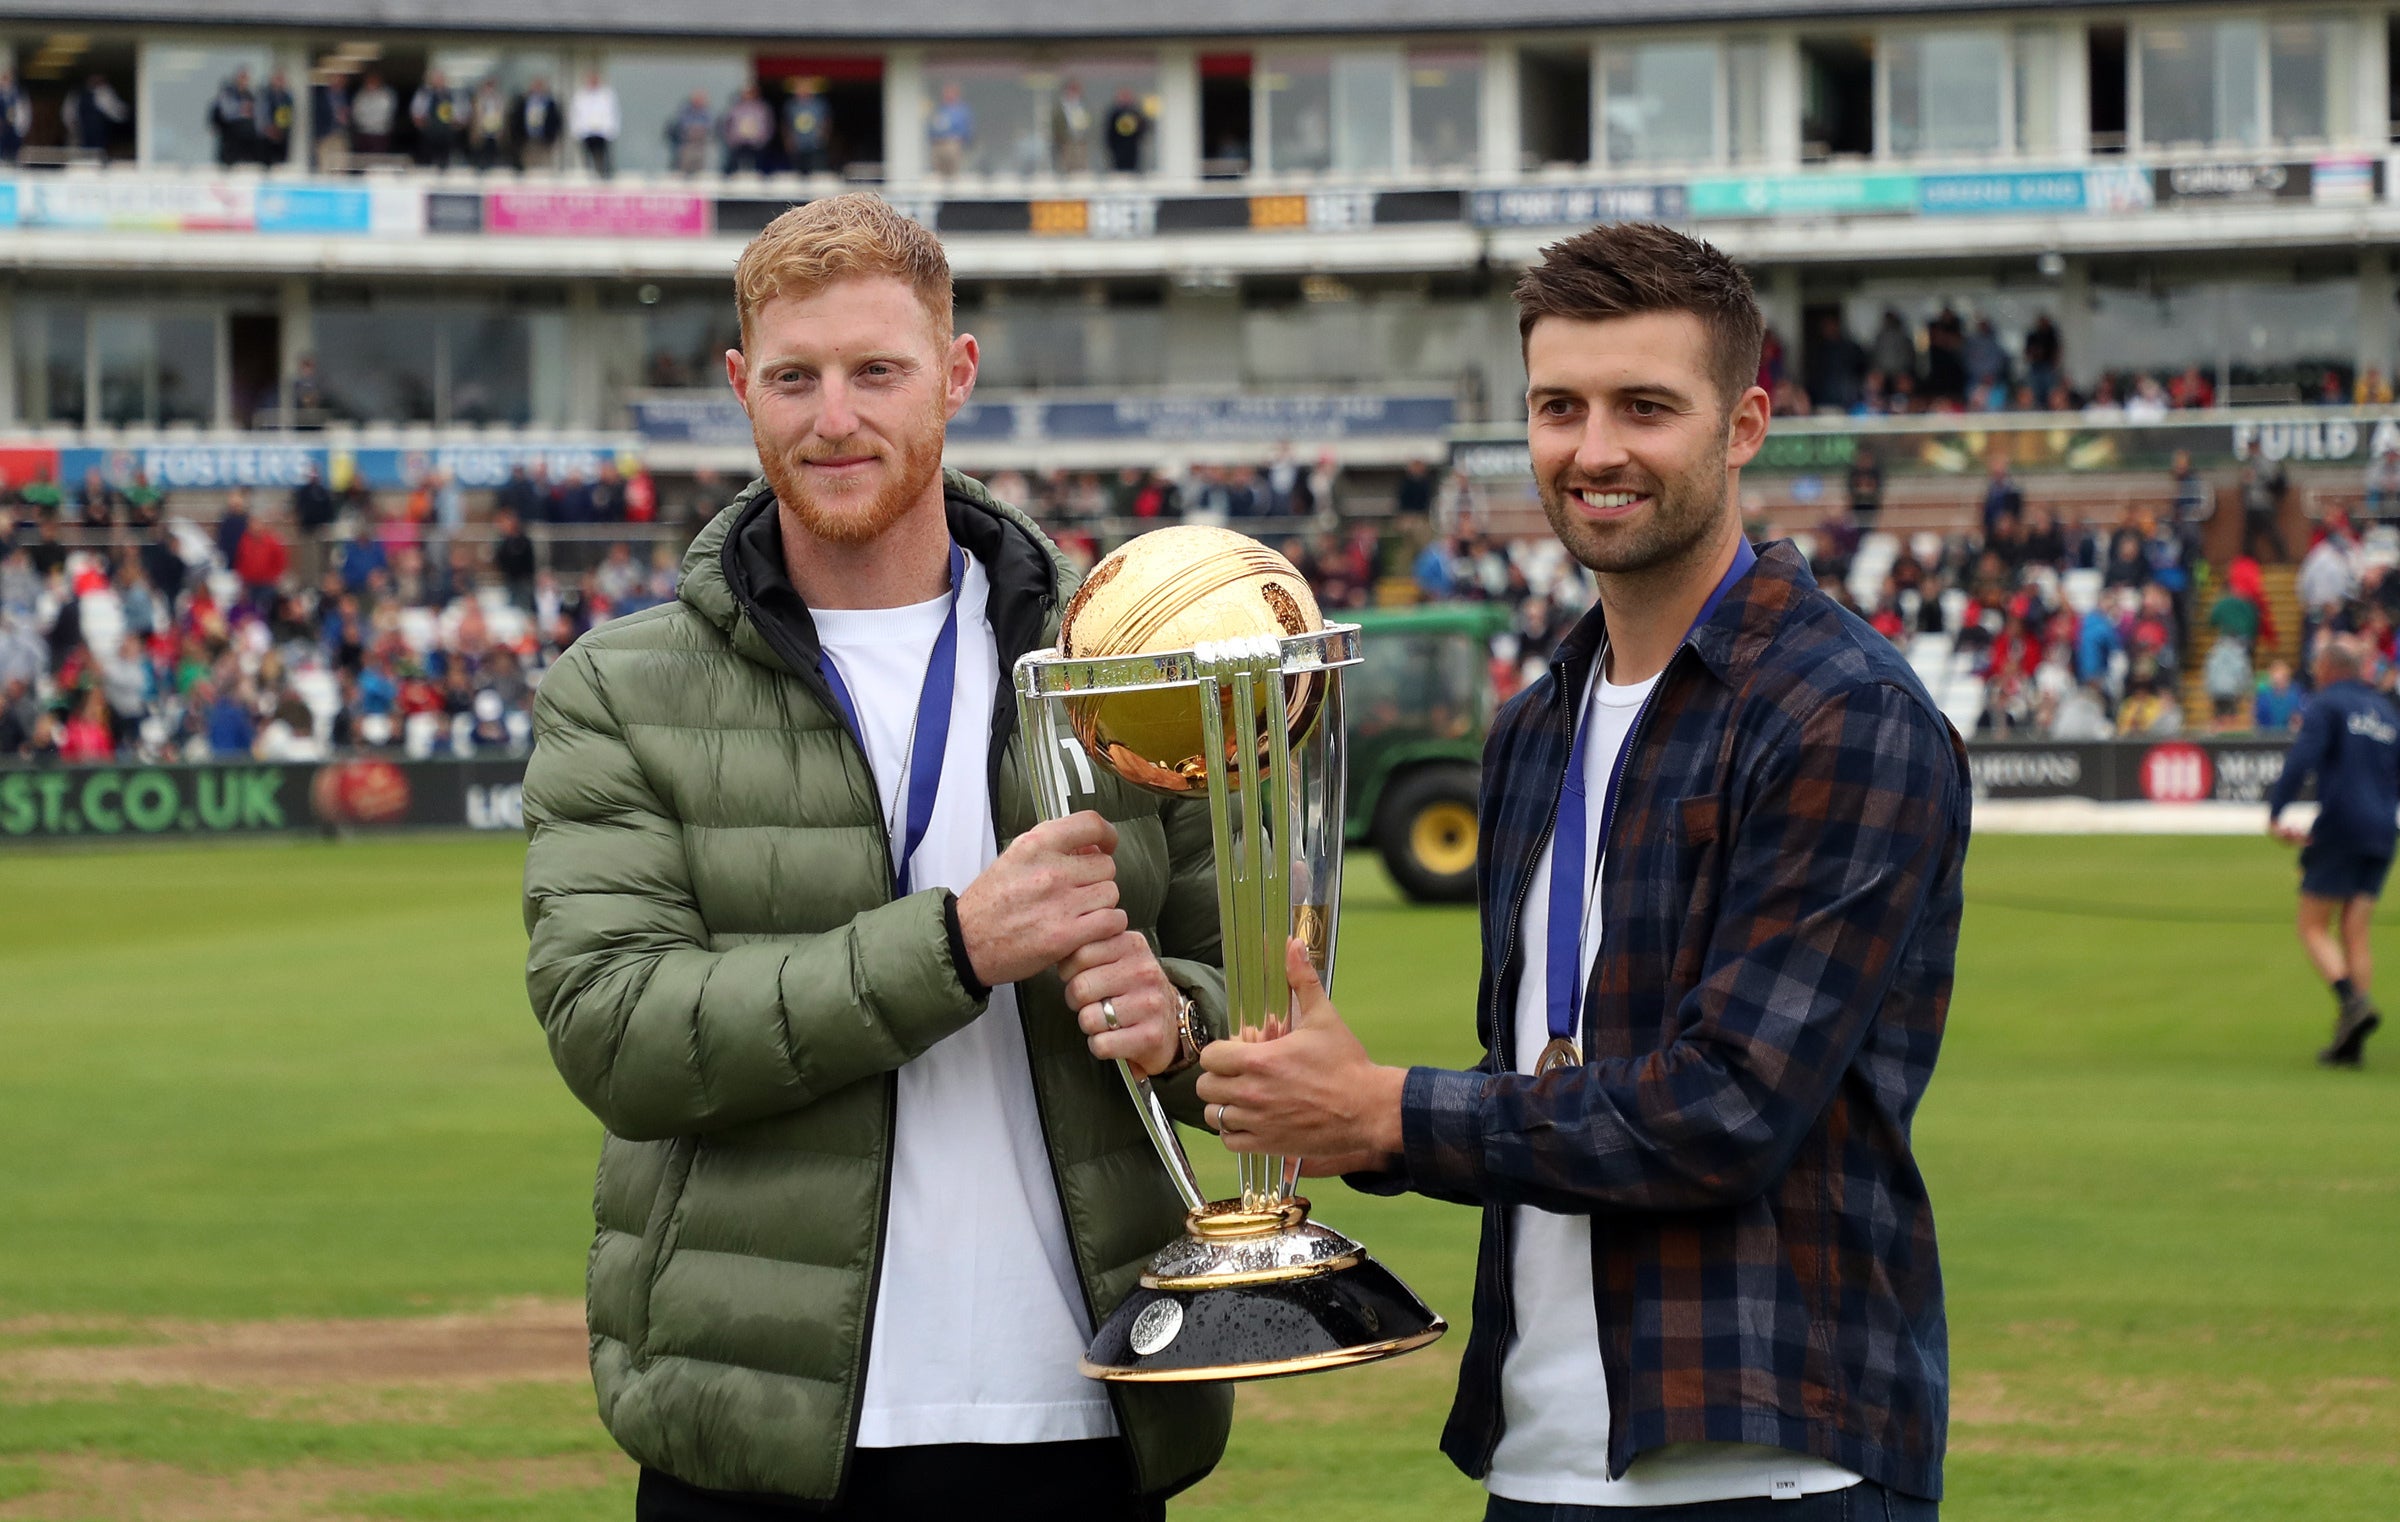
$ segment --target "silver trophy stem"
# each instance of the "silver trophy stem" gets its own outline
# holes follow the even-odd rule
[[[1018,691],[1019,726],[1033,787],[1045,819],[1061,818],[1073,811],[1068,796],[1062,744],[1077,744],[1072,735],[1062,733],[1054,723],[1057,705],[1037,701],[1020,685]],[[1116,1065],[1151,1144],[1165,1166],[1188,1212],[1203,1207],[1207,1199],[1172,1119],[1148,1078],[1137,1073],[1130,1062],[1119,1059]]]

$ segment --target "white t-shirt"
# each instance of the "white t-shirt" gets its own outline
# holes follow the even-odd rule
[[[1814,1494],[1853,1485],[1862,1477],[1821,1459],[1769,1446],[1729,1443],[1679,1443],[1645,1452],[1620,1480],[1608,1477],[1610,1414],[1599,1336],[1591,1258],[1593,1231],[1609,1229],[1592,1217],[1517,1206],[1512,1213],[1510,1266],[1515,1328],[1500,1380],[1505,1430],[1485,1481],[1493,1494],[1527,1503],[1590,1506],[1669,1506],[1742,1498]],[[1600,815],[1614,761],[1657,678],[1620,688],[1594,671],[1591,728],[1585,759],[1587,861],[1592,867],[1582,945],[1582,978],[1587,987],[1603,935],[1597,902]],[[1547,932],[1553,853],[1547,846],[1535,866],[1519,929],[1521,972],[1514,1019],[1519,1072],[1531,1073],[1547,1041]]]
[[[1037,1110],[1015,990],[995,987],[986,1012],[900,1069],[889,1217],[879,1278],[858,1442],[867,1447],[1059,1441],[1111,1436],[1117,1431],[1107,1396],[1076,1367],[1090,1332]],[[981,564],[969,556],[961,588],[957,676],[941,788],[907,886],[964,890],[996,854],[988,785],[988,752],[998,672],[996,643],[985,613],[990,582]],[[896,609],[811,611],[819,636],[854,700],[885,817],[901,816],[892,851],[897,862],[905,826],[906,759],[925,671],[949,607],[947,598]]]

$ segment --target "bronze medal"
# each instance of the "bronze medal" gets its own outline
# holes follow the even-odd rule
[[[1582,1057],[1575,1043],[1569,1037],[1553,1037],[1539,1054],[1534,1071],[1537,1078],[1558,1070],[1582,1065]]]

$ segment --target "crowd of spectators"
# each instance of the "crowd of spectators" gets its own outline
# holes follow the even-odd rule
[[[332,490],[313,478],[274,503],[234,490],[211,521],[196,521],[141,478],[115,485],[94,474],[71,491],[39,481],[0,500],[0,763],[244,759],[305,760],[356,750],[412,755],[520,752],[530,741],[530,693],[554,657],[592,624],[672,598],[683,534],[598,542],[575,567],[544,568],[517,510],[501,507],[488,530],[462,531],[453,482],[429,480],[405,495]],[[608,470],[561,484],[520,477],[518,501],[556,523],[625,487]]]
[[[2050,314],[2040,314],[2014,347],[2004,341],[1989,316],[1969,321],[1947,304],[1920,326],[1888,307],[1864,341],[1851,333],[1839,311],[1820,314],[1798,357],[1791,354],[1779,332],[1767,333],[1758,383],[1769,392],[1777,414],[1862,416],[2006,412],[2079,413],[2095,419],[2137,422],[2219,405],[2217,380],[2198,364],[2170,372],[2104,371],[2085,389],[2067,375],[2062,335]],[[2394,399],[2393,383],[2380,369],[2327,365],[2308,369],[2284,400],[2330,405],[2389,405]]]
[[[125,154],[132,147],[134,120],[132,107],[103,73],[93,72],[68,90],[59,103],[58,124],[62,147],[70,156],[102,162]],[[33,100],[12,71],[0,67],[0,163],[18,164],[34,133]]]

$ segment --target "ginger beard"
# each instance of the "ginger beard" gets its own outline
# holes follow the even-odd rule
[[[1635,464],[1597,478],[1584,478],[1571,461],[1551,477],[1537,483],[1542,506],[1556,536],[1578,561],[1598,574],[1625,574],[1645,572],[1688,555],[1720,529],[1726,509],[1728,441],[1721,430],[1690,469],[1661,478]],[[1652,505],[1646,515],[1620,522],[1600,523],[1586,517],[1573,493],[1580,490],[1596,493],[1625,492],[1649,497]]]
[[[780,504],[806,532],[824,542],[846,546],[866,545],[881,536],[923,500],[940,473],[946,434],[944,399],[937,391],[927,412],[905,434],[889,439],[889,448],[876,449],[864,438],[826,440],[812,436],[787,446],[767,437],[754,414],[751,428],[762,472]],[[882,464],[871,479],[853,484],[833,482],[835,490],[818,490],[806,466],[814,460],[853,458],[872,453]]]

